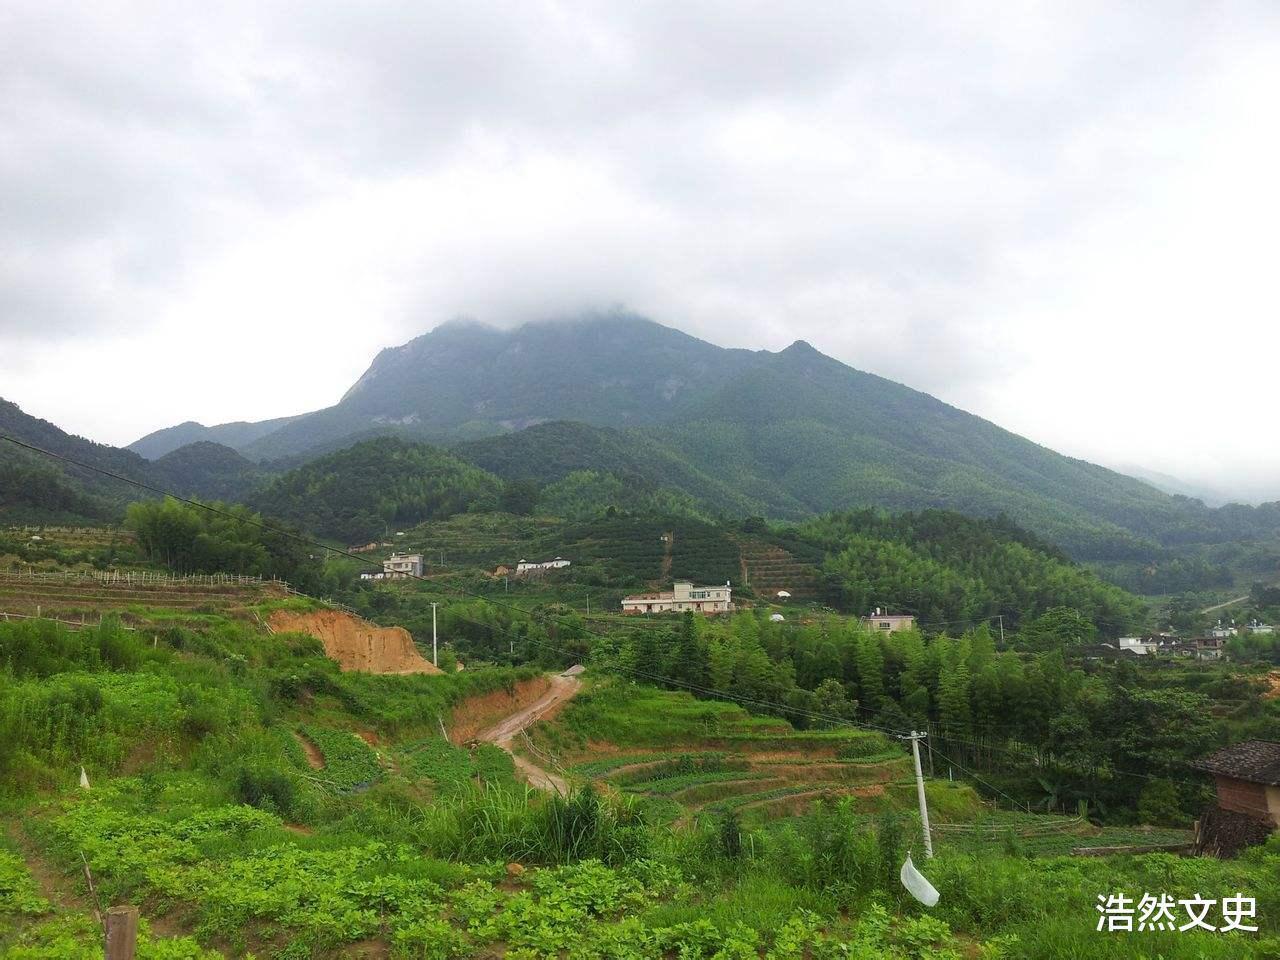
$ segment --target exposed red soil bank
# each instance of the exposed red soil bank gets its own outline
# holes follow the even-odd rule
[[[310,634],[320,640],[327,656],[336,661],[343,670],[383,674],[442,673],[439,669],[422,657],[408,632],[403,627],[381,627],[342,611],[328,610],[304,613],[280,610],[272,613],[268,620],[271,629],[277,632],[298,632]]]

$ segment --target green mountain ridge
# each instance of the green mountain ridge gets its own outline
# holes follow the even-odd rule
[[[385,534],[390,523],[415,523],[425,519],[448,516],[471,509],[497,510],[503,488],[498,478],[442,450],[392,437],[384,437],[363,441],[337,453],[330,454],[277,477],[249,496],[249,505],[269,516],[295,522],[320,535],[354,542]]]
[[[271,473],[373,436],[390,435],[439,445],[507,480],[530,478],[551,485],[583,472],[690,498],[705,516],[761,515],[796,520],[833,510],[940,508],[978,516],[1005,515],[1083,560],[1132,566],[1168,562],[1182,552],[1242,541],[1268,545],[1280,537],[1280,504],[1210,508],[1194,499],[1167,494],[1140,480],[1060,454],[904,385],[847,366],[800,341],[778,353],[721,348],[640,317],[614,314],[500,330],[469,322],[452,322],[380,355],[337,404],[327,409],[283,420],[195,429],[189,424],[152,434],[135,444],[153,453],[194,436],[217,436]],[[1268,546],[1250,560],[1264,576],[1272,564]],[[580,476],[573,481],[582,495],[593,486]]]
[[[0,433],[77,462],[58,461],[8,443],[0,442],[0,513],[14,521],[98,522],[118,517],[127,503],[149,496],[128,480],[181,495],[217,499],[238,500],[262,480],[261,468],[228,446],[206,441],[191,443],[150,462],[133,451],[109,446],[67,433],[50,422],[25,413],[14,403],[0,399]],[[105,471],[127,480],[117,480],[97,471]]]

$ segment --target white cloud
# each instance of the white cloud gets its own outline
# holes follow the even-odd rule
[[[1278,344],[1268,225],[1277,221],[1276,136],[1265,120],[1280,77],[1280,28],[1270,5],[888,4],[328,4],[312,2],[155,7],[9,3],[0,23],[0,394],[71,429],[114,443],[189,417],[207,422],[290,414],[335,402],[377,351],[460,313],[500,324],[617,303],[725,345],[778,348],[799,337],[848,362],[928,391],[1064,451],[1280,497],[1280,457],[1256,442],[1271,422],[1265,358]]]

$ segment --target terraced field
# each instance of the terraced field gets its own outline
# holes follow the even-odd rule
[[[135,572],[119,576],[30,572],[0,572],[0,615],[28,616],[37,614],[73,622],[80,619],[96,622],[104,612],[119,612],[124,620],[138,619],[145,610],[161,609],[174,613],[215,612],[226,615],[247,615],[250,607],[272,599],[281,599],[288,595],[284,584],[247,578],[191,577],[181,578]]]
[[[813,565],[801,561],[788,551],[778,546],[748,539],[741,539],[737,541],[741,559],[741,583],[763,599],[773,599],[780,590],[788,592],[793,600],[818,600],[820,593],[820,583],[817,569]]]
[[[887,787],[899,783],[911,786],[909,762],[901,747],[878,734],[859,730],[797,731],[783,720],[750,715],[735,704],[697,700],[688,695],[613,681],[579,695],[552,723],[542,725],[533,732],[539,748],[556,755],[572,774],[608,789],[640,797],[658,819],[685,820],[704,812],[720,815],[734,809],[747,818],[763,820],[804,809],[823,797],[853,797],[871,812],[881,808]]]

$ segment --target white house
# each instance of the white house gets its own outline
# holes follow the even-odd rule
[[[515,570],[517,575],[534,572],[565,568],[571,565],[571,561],[556,556],[554,559],[540,562],[532,562],[522,559],[518,561]]]
[[[1237,628],[1233,625],[1224,625],[1220,619],[1215,626],[1210,630],[1210,635],[1215,638],[1224,639],[1237,635]]]
[[[393,554],[383,561],[383,577],[393,579],[422,576],[423,570],[423,556],[419,554]]]
[[[861,618],[862,623],[869,628],[880,631],[891,632],[913,629],[917,623],[914,615],[906,614],[891,614],[880,608],[876,608],[871,615]]]
[[[734,609],[731,597],[731,585],[727,582],[722,586],[696,586],[687,581],[676,581],[671,592],[648,593],[624,597],[621,603],[623,613],[657,613],[691,611],[706,613],[728,612]]]
[[[1143,637],[1119,637],[1118,642],[1118,647],[1121,652],[1126,652],[1138,655],[1153,655],[1158,651],[1159,641],[1156,637],[1145,636]]]
[[[1274,626],[1266,624],[1256,619],[1252,619],[1246,628],[1250,633],[1264,635],[1269,635],[1274,633]]]

